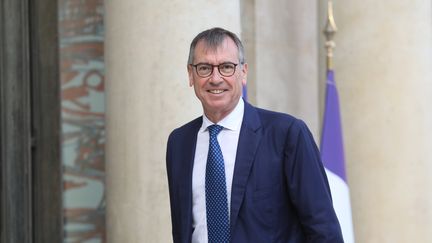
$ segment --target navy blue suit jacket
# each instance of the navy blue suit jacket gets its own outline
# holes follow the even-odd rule
[[[230,222],[231,242],[236,243],[264,243],[281,242],[285,243],[320,242],[338,243],[343,241],[339,224],[333,208],[328,182],[323,167],[318,150],[311,134],[303,122],[289,115],[256,108],[245,102],[245,110],[239,138],[232,185]],[[181,127],[174,130],[169,136],[167,148],[167,169],[171,209],[172,229],[174,243],[190,243],[193,230],[192,223],[192,173],[198,129],[202,126],[202,116]]]

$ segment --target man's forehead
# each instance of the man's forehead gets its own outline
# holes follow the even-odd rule
[[[199,41],[198,42],[195,49],[195,54],[199,54],[197,52],[206,54],[210,54],[224,52],[228,51],[233,52],[235,52],[233,54],[237,55],[238,51],[235,42],[228,37],[225,37],[222,42],[217,44],[218,45],[212,45],[205,40],[203,39]]]

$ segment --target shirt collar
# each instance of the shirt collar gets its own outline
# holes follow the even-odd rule
[[[244,112],[244,102],[242,98],[240,98],[239,101],[233,111],[229,114],[223,119],[216,124],[220,125],[227,129],[232,130],[238,130],[240,129],[243,118]],[[215,124],[207,118],[205,114],[203,116],[203,122],[202,126],[200,130],[202,131],[206,130],[208,126]]]

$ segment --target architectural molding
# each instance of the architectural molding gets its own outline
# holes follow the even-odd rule
[[[61,185],[61,167],[59,151],[59,107],[57,37],[56,19],[57,13],[57,3],[53,0],[34,1],[18,0],[3,0],[0,4],[0,108],[1,112],[0,121],[0,169],[0,201],[1,205],[0,218],[1,242],[62,242]]]

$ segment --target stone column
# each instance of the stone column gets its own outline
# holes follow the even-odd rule
[[[292,114],[304,120],[309,126],[317,141],[319,137],[320,122],[319,120],[318,79],[318,2],[313,0],[295,1],[273,0],[243,0],[243,17],[242,28],[245,32],[246,46],[247,51],[246,56],[249,61],[249,83],[248,87],[252,94],[251,101],[260,107]]]
[[[117,1],[107,0],[106,5],[106,74],[107,134],[106,163],[107,175],[107,232],[108,242],[171,242],[171,226],[165,163],[166,140],[170,131],[202,114],[201,105],[195,95],[192,88],[189,88],[186,68],[189,44],[193,37],[202,30],[215,26],[223,27],[240,34],[240,15],[239,2],[230,0],[212,1],[185,1],[131,0]]]
[[[334,4],[334,14],[339,30],[335,38],[336,44],[334,63],[337,84],[339,89],[344,132],[348,180],[351,191],[355,236],[357,242],[381,243],[386,242],[432,242],[432,235],[429,231],[432,227],[432,108],[432,6],[430,0],[348,1],[336,0]],[[322,8],[326,10],[326,3],[322,2]]]

